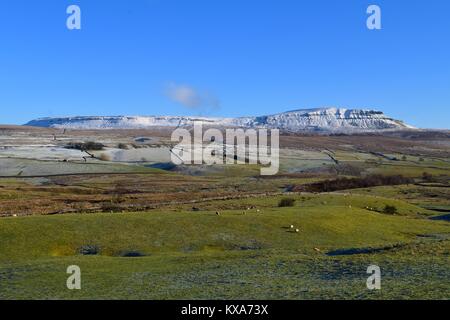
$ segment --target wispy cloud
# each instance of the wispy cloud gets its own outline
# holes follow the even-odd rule
[[[206,91],[200,91],[188,85],[172,83],[167,84],[165,92],[166,96],[173,101],[178,103],[188,108],[197,110],[205,112],[208,111],[215,110],[220,108],[220,103],[219,99],[212,94]]]

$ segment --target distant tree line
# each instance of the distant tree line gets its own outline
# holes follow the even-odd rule
[[[365,188],[379,186],[401,185],[414,183],[414,180],[412,178],[408,178],[401,175],[386,176],[380,175],[370,175],[365,177],[357,178],[340,178],[332,180],[327,180],[310,184],[303,185],[299,186],[294,186],[291,191],[302,192],[331,192],[335,191],[352,189]]]

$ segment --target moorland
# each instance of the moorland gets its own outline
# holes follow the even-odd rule
[[[168,127],[143,130],[69,130],[3,125],[0,129],[0,299],[448,299],[450,295],[450,179],[450,133],[443,131],[397,131],[380,133],[320,135],[284,133],[280,138],[280,172],[274,176],[261,176],[258,165],[173,165],[170,161],[171,139]],[[369,291],[366,286],[367,267],[374,264],[380,266],[382,273],[382,290]],[[67,290],[67,268],[70,264],[80,266],[82,273],[82,290]]]

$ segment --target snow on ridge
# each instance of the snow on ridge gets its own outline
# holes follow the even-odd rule
[[[387,117],[383,112],[367,109],[352,109],[329,107],[331,108],[302,109],[290,111],[272,115],[253,117],[227,118],[209,117],[181,116],[84,116],[53,118],[42,118],[30,121],[25,125],[30,126],[76,129],[142,129],[154,127],[167,127],[190,126],[195,121],[201,121],[212,126],[222,126],[252,128],[267,128],[272,129],[277,128],[281,130],[298,132],[303,131],[350,132],[407,129],[415,129],[401,121]]]

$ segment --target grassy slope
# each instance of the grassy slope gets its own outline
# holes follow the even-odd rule
[[[322,298],[443,298],[450,290],[450,275],[448,269],[450,242],[446,240],[450,230],[448,222],[418,218],[417,212],[427,213],[423,209],[397,201],[402,216],[388,216],[361,209],[372,201],[394,201],[368,196],[314,195],[299,197],[295,208],[275,208],[278,198],[250,199],[231,202],[223,201],[222,206],[245,206],[252,201],[259,204],[262,212],[237,210],[223,211],[219,217],[212,211],[196,212],[156,212],[135,214],[39,216],[0,219],[0,298],[149,298],[158,299],[181,298],[269,298],[277,299]],[[383,271],[383,291],[375,293],[365,289],[366,267],[373,263],[379,264]],[[65,289],[66,267],[73,264],[80,265],[83,275],[83,290],[76,292]],[[403,243],[404,247],[375,253],[346,256],[327,256],[327,252],[338,249],[383,247]],[[79,246],[93,243],[102,249],[99,256],[82,256],[77,253]],[[121,253],[132,250],[142,252],[146,257],[134,258],[120,258]],[[299,228],[301,233],[291,232],[287,227],[292,224]]]
[[[415,205],[427,208],[441,208],[450,210],[450,190],[448,187],[424,186],[405,185],[401,186],[382,186],[363,189],[354,190],[355,193],[375,195],[377,196],[397,199],[401,199]]]

